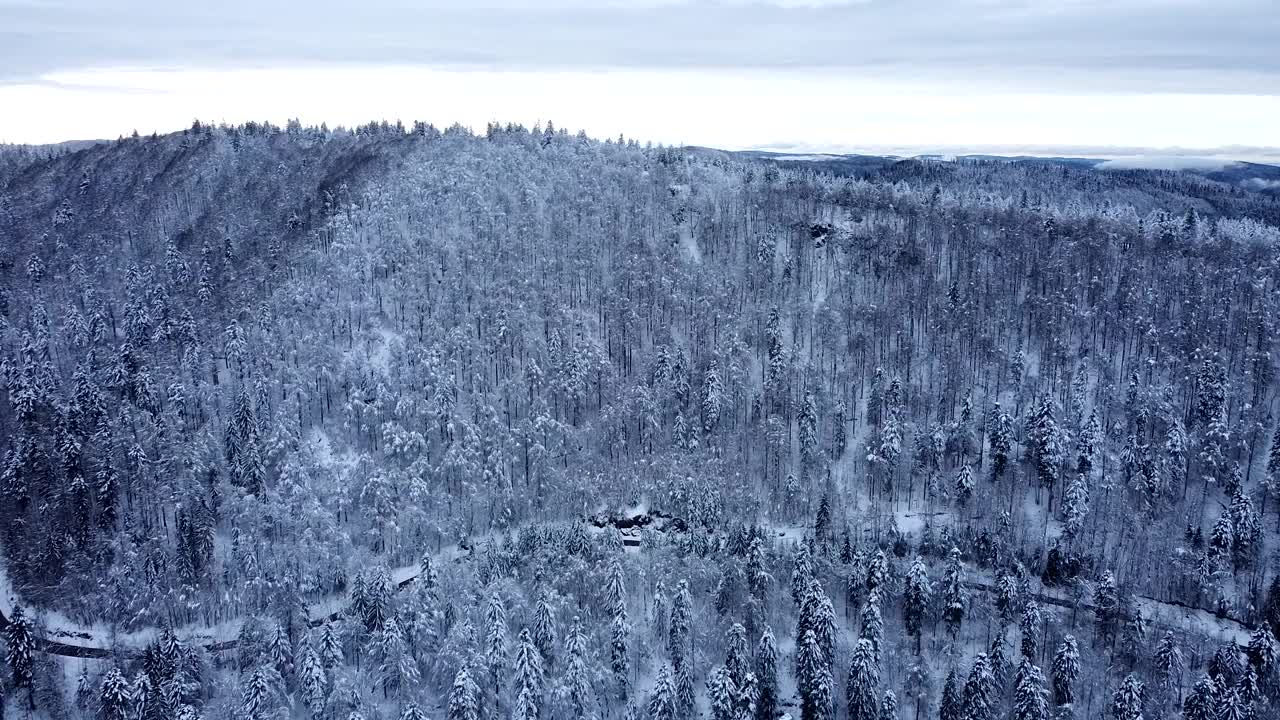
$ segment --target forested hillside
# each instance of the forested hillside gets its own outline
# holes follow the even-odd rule
[[[1280,323],[1280,199],[1187,173],[1122,171],[993,160],[887,162],[846,178],[708,151],[593,140],[548,128],[367,126],[356,130],[196,125],[181,134],[104,143],[51,156],[13,149],[0,155],[0,607],[7,654],[0,680],[7,717],[128,719],[655,718],[852,720],[1261,719],[1280,713],[1280,438],[1274,346]]]

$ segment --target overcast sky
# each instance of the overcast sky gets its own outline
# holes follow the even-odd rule
[[[1280,7],[1277,0],[600,0],[310,0],[302,3],[261,0],[0,0],[0,141],[44,142],[176,129],[201,120],[288,119],[344,125],[382,118],[470,124],[547,121],[596,134],[736,148],[771,147],[811,151],[885,148],[991,149],[996,147],[1173,148],[1268,159],[1280,139]]]

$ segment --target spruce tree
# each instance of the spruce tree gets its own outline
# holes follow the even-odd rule
[[[1048,720],[1048,708],[1047,693],[1044,686],[1044,678],[1039,667],[1034,664],[1029,656],[1024,656],[1015,678],[1014,707],[1014,720]]]
[[[1205,674],[1194,684],[1183,704],[1183,720],[1215,720],[1218,716],[1218,695],[1216,685],[1211,677]]]
[[[949,672],[945,681],[939,705],[939,715],[938,720],[963,720],[963,703],[962,686],[956,669],[954,665]]]
[[[775,639],[770,628],[766,625],[757,647],[755,661],[756,675],[758,679],[758,696],[756,710],[756,720],[771,720],[775,717],[778,704],[778,678],[777,674],[778,652]]]
[[[525,712],[531,712],[531,717],[536,718],[543,698],[544,680],[544,669],[541,655],[528,628],[523,628],[518,637],[513,667],[513,676],[514,693],[517,698],[523,698]]]
[[[1111,716],[1116,720],[1143,720],[1143,700],[1144,686],[1135,675],[1129,674],[1113,694],[1110,708]]]
[[[1054,657],[1051,671],[1054,700],[1055,705],[1059,706],[1070,705],[1074,703],[1074,686],[1080,672],[1080,661],[1078,647],[1075,638],[1070,634],[1066,634]]]
[[[979,653],[975,658],[963,691],[962,716],[967,720],[994,720],[995,687],[995,680],[985,653]]]
[[[949,553],[943,579],[943,618],[953,639],[957,636],[964,618],[966,609],[966,595],[962,584],[963,566],[959,549],[953,546]]]
[[[99,717],[103,720],[127,720],[131,714],[131,691],[128,683],[118,668],[113,667],[104,675],[99,696]]]
[[[847,681],[846,694],[849,720],[877,720],[879,716],[879,667],[876,653],[868,640],[860,639],[853,652]]]
[[[922,558],[918,554],[909,569],[903,597],[903,615],[905,627],[908,634],[915,638],[915,654],[919,655],[921,648],[921,634],[924,620],[928,605],[931,588],[927,572],[927,568]]]
[[[885,690],[880,709],[880,720],[897,720],[897,708],[898,704],[896,694],[891,690]]]
[[[447,720],[479,720],[481,713],[481,692],[479,687],[471,676],[468,666],[464,664],[455,676],[448,698]]]
[[[801,720],[831,720],[834,711],[831,674],[829,661],[819,644],[813,631],[809,629],[802,638],[798,650],[796,680],[801,709]]]
[[[5,632],[7,651],[6,657],[11,673],[12,681],[14,689],[27,689],[29,708],[35,709],[34,693],[32,693],[35,643],[31,626],[22,607],[15,605]]]
[[[672,678],[670,665],[664,664],[659,670],[654,687],[647,704],[648,716],[649,720],[677,720],[676,693]]]
[[[1172,631],[1166,631],[1157,645],[1153,659],[1153,663],[1160,684],[1167,690],[1171,689],[1180,682],[1184,664],[1182,653]]]
[[[737,687],[725,666],[718,666],[709,673],[706,683],[707,689],[707,698],[711,713],[712,720],[734,720],[737,707]]]

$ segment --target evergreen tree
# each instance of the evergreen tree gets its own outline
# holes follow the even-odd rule
[[[303,659],[299,672],[302,698],[307,708],[311,711],[313,718],[319,718],[323,717],[328,690],[328,683],[326,674],[318,653],[312,648],[308,648],[304,651]]]
[[[879,716],[878,688],[879,684],[879,669],[876,654],[869,640],[861,639],[854,650],[849,671],[846,692],[849,720],[876,720]]]
[[[673,668],[678,669],[688,652],[692,601],[687,581],[681,580],[677,586],[677,590],[672,602],[669,625],[667,649],[672,660]]]
[[[580,620],[576,615],[572,620],[565,647],[568,666],[565,675],[565,682],[573,720],[586,720],[591,717],[594,707],[594,700],[586,662],[586,642]]]
[[[708,675],[707,684],[707,698],[711,713],[712,720],[734,720],[737,706],[737,688],[727,669],[722,666],[717,666]]]
[[[1038,654],[1040,627],[1043,620],[1038,604],[1033,600],[1029,600],[1024,608],[1020,623],[1021,637],[1021,653],[1026,658],[1034,660]]]
[[[994,714],[995,686],[996,682],[991,670],[988,659],[985,653],[979,653],[975,658],[963,691],[962,716],[967,720],[993,720]]]
[[[1182,653],[1171,630],[1166,631],[1157,646],[1153,659],[1153,664],[1162,687],[1169,689],[1173,688],[1180,680],[1184,665]]]
[[[891,690],[886,690],[881,703],[880,714],[880,720],[897,720],[897,698],[895,693]]]
[[[1094,592],[1093,599],[1097,635],[1103,638],[1112,637],[1119,614],[1119,597],[1114,576],[1110,570],[1106,570],[1098,582]]]
[[[998,402],[992,408],[989,423],[989,433],[992,462],[992,480],[997,481],[1002,478],[1012,450],[1012,421],[1008,413],[1003,410]]]
[[[33,678],[35,643],[31,626],[21,606],[15,605],[5,632],[7,651],[6,657],[11,673],[12,682],[15,689],[27,689],[29,709],[35,710],[35,701],[33,691]]]
[[[939,720],[963,720],[963,704],[962,687],[956,670],[953,666],[947,676],[942,693],[939,708]]]
[[[831,674],[829,660],[820,646],[812,630],[808,630],[802,638],[798,650],[796,679],[801,711],[801,720],[830,720],[833,716],[834,711]]]
[[[966,463],[962,463],[956,474],[954,485],[954,495],[957,505],[962,509],[966,508],[973,494],[974,486],[974,482],[971,467]]]
[[[410,702],[404,708],[400,716],[400,720],[428,720],[426,713],[415,703]]]
[[[904,623],[908,634],[914,637],[916,641],[915,653],[920,654],[921,633],[931,591],[927,570],[922,557],[917,555],[908,571],[906,586],[903,597],[903,611]]]
[[[1068,486],[1063,501],[1063,536],[1068,542],[1075,538],[1083,527],[1089,508],[1089,491],[1085,474],[1079,474]]]
[[[518,699],[523,698],[525,716],[517,713],[518,716],[536,718],[542,701],[544,684],[544,669],[541,655],[528,629],[524,627],[518,636],[513,671],[514,693]]]
[[[1183,720],[1216,720],[1218,716],[1218,695],[1216,685],[1212,678],[1205,674],[1193,686],[1183,705]]]
[[[1044,685],[1044,679],[1039,667],[1033,664],[1029,657],[1024,656],[1015,678],[1014,711],[1014,720],[1048,720],[1048,708],[1047,695]]]
[[[130,717],[131,693],[128,683],[118,668],[112,668],[104,675],[99,696],[99,717],[103,720],[125,720]]]
[[[959,549],[953,546],[949,553],[943,579],[943,617],[949,632],[954,639],[957,635],[964,618],[967,604],[966,594],[963,588],[962,582],[963,566]]]
[[[545,591],[540,593],[538,602],[535,609],[535,622],[533,634],[533,639],[541,654],[545,664],[549,666],[553,663],[555,648],[557,641],[554,614],[549,597]]]
[[[1143,699],[1144,687],[1135,675],[1129,674],[1113,694],[1110,708],[1111,716],[1117,720],[1143,720]]]
[[[1061,706],[1073,704],[1075,700],[1074,685],[1080,674],[1080,661],[1078,647],[1075,638],[1070,634],[1066,634],[1054,657],[1051,671],[1053,692],[1055,705]]]
[[[677,720],[676,699],[676,693],[672,678],[670,665],[663,664],[659,670],[654,687],[647,704],[648,716],[650,720]]]
[[[611,627],[610,652],[610,665],[620,696],[625,699],[629,693],[630,661],[628,646],[629,629],[624,618],[615,615]]]
[[[778,679],[777,675],[778,651],[771,629],[766,625],[757,647],[755,660],[756,674],[758,681],[758,696],[756,710],[756,720],[771,720],[775,717],[778,704]]]
[[[883,635],[883,622],[880,610],[878,592],[873,592],[863,608],[861,615],[861,639],[867,640],[871,647],[875,658],[879,661]]]
[[[481,713],[481,691],[469,672],[468,666],[464,664],[456,675],[448,697],[448,703],[447,714],[448,720],[479,720]]]

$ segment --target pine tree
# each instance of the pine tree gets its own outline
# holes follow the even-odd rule
[[[1110,708],[1111,716],[1117,720],[1142,720],[1143,699],[1144,687],[1135,675],[1129,674],[1113,694]]]
[[[735,716],[737,704],[737,688],[727,669],[722,666],[718,666],[709,673],[707,681],[707,699],[710,706],[712,720],[735,720]]]
[[[15,605],[5,632],[7,651],[6,659],[10,669],[14,689],[27,689],[30,709],[35,710],[35,700],[32,692],[35,644],[31,626],[21,606]]]
[[[485,661],[489,674],[489,680],[492,686],[497,686],[501,681],[505,673],[507,660],[507,636],[506,611],[500,596],[495,592],[491,592],[486,609],[485,621],[487,629],[485,643]]]
[[[549,666],[553,664],[556,643],[558,642],[555,625],[554,614],[548,594],[544,591],[540,593],[538,602],[535,609],[535,622],[533,634],[533,639],[541,654],[545,664]]]
[[[254,671],[242,692],[241,703],[241,712],[247,720],[262,720],[273,715],[278,707],[278,678],[273,669],[266,666],[259,666]]]
[[[400,720],[428,720],[426,713],[415,703],[410,702],[404,708],[400,716]]]
[[[972,470],[968,463],[962,463],[956,474],[954,484],[954,495],[957,505],[962,509],[966,508],[973,494],[974,484]]]
[[[1020,623],[1021,641],[1020,649],[1023,656],[1034,660],[1038,652],[1038,642],[1041,624],[1043,620],[1038,604],[1033,600],[1029,600],[1024,608]]]
[[[307,648],[303,655],[303,659],[300,669],[300,684],[303,701],[312,714],[313,718],[321,718],[324,712],[326,698],[328,694],[328,683],[326,674],[318,653],[312,648]]]
[[[1119,608],[1119,597],[1114,576],[1110,570],[1105,570],[1094,591],[1093,599],[1097,636],[1105,638],[1112,636],[1118,616]]]
[[[629,694],[630,660],[628,646],[629,628],[624,618],[615,615],[611,625],[610,654],[610,665],[620,697],[625,699]]]
[[[1014,720],[1048,720],[1048,705],[1043,675],[1038,667],[1032,663],[1030,657],[1024,657],[1020,665],[1015,678],[1014,711]]]
[[[791,577],[791,592],[793,601],[798,609],[801,605],[810,587],[812,580],[812,573],[809,548],[808,543],[800,542],[794,559]]]
[[[812,630],[804,634],[799,645],[797,657],[797,691],[800,701],[802,720],[829,720],[834,714],[832,687],[832,678],[828,660],[820,646]]]
[[[957,636],[964,618],[967,604],[966,596],[962,583],[963,566],[959,549],[953,546],[949,553],[945,570],[943,584],[943,618],[953,639]]]
[[[131,691],[125,678],[117,668],[112,668],[104,675],[99,696],[99,711],[101,720],[126,720],[130,715]]]
[[[846,693],[849,720],[876,720],[879,716],[878,688],[879,684],[879,668],[876,653],[869,641],[865,639],[860,639],[853,653],[847,682]]]
[[[659,669],[654,688],[648,700],[647,709],[650,720],[677,720],[675,689],[673,683],[670,666],[665,664]]]
[[[1080,672],[1079,650],[1075,638],[1070,634],[1066,634],[1054,657],[1051,671],[1054,703],[1059,706],[1074,704],[1074,686]]]
[[[319,654],[322,666],[327,670],[341,665],[344,661],[342,646],[333,623],[326,623],[321,632]]]
[[[544,684],[544,671],[542,657],[528,629],[524,627],[519,634],[513,668],[515,693],[518,697],[527,695],[526,701],[526,709],[531,709],[534,717],[538,715],[538,708],[542,700]]]
[[[985,653],[979,653],[975,658],[963,691],[962,716],[967,720],[994,720],[995,679],[991,671],[988,659]]]
[[[586,643],[580,618],[576,616],[572,620],[570,629],[565,641],[565,651],[568,665],[565,674],[565,682],[573,720],[586,720],[591,717],[594,707],[594,700],[586,662]]]
[[[1183,705],[1183,720],[1216,720],[1218,716],[1218,694],[1214,680],[1206,674],[1201,677],[1193,686]]]
[[[481,713],[480,700],[481,692],[479,687],[472,678],[467,666],[463,665],[456,675],[449,694],[447,714],[448,720],[479,720]]]
[[[756,709],[756,720],[774,720],[778,703],[778,679],[777,675],[778,651],[771,629],[766,625],[757,647],[755,662],[758,681],[758,697]]]
[[[916,641],[915,653],[919,655],[921,648],[921,632],[931,590],[927,569],[922,557],[917,555],[908,571],[906,586],[903,597],[903,611],[904,623],[908,634],[914,637]]]
[[[688,648],[691,617],[691,607],[692,603],[687,580],[680,580],[671,607],[669,624],[667,649],[673,663],[673,667],[677,667],[684,658]]]
[[[1246,649],[1246,653],[1250,666],[1254,668],[1258,677],[1264,678],[1269,676],[1276,667],[1277,651],[1275,642],[1270,632],[1262,626],[1258,626],[1252,631],[1248,645]]]
[[[873,592],[863,608],[861,615],[861,638],[868,641],[878,662],[880,655],[883,636],[883,622],[879,605],[879,592]]]
[[[897,698],[895,693],[891,690],[886,690],[881,703],[880,712],[880,720],[897,720]]]
[[[1178,645],[1172,631],[1166,631],[1158,644],[1154,654],[1153,663],[1161,686],[1167,689],[1173,688],[1180,680],[1184,665],[1181,649]]]
[[[739,623],[734,623],[726,633],[725,637],[726,653],[725,667],[736,687],[744,684],[746,676],[752,672],[749,647],[745,628]]]
[[[836,636],[836,623],[833,605],[817,581],[813,581],[802,603],[797,624],[797,633],[802,637],[807,632],[812,631],[826,661],[829,667],[834,658],[834,651]]]
[[[953,666],[947,676],[942,693],[939,708],[939,720],[964,720],[962,713],[963,707],[962,687],[955,667]]]
[[[690,661],[682,661],[680,665],[675,668],[675,675],[674,679],[676,703],[675,704],[677,716],[682,717],[690,717],[694,711],[695,691],[691,665]]]
[[[1068,542],[1075,538],[1082,528],[1089,509],[1089,490],[1085,474],[1079,474],[1068,486],[1063,501],[1063,536]]]
[[[268,643],[268,656],[276,670],[282,677],[288,678],[293,670],[293,649],[287,632],[282,624],[276,623],[271,637]]]
[[[995,403],[992,408],[989,423],[989,432],[992,462],[992,480],[997,481],[1002,478],[1012,450],[1012,421],[1008,413],[1003,410],[999,403]]]

